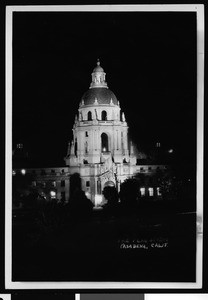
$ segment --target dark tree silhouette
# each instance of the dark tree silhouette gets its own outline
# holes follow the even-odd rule
[[[93,205],[91,201],[86,197],[85,192],[78,188],[76,188],[73,193],[70,199],[69,206],[68,206],[71,220],[72,219],[80,220],[86,219],[90,217],[92,213]]]
[[[79,173],[75,173],[71,175],[70,178],[70,195],[72,196],[74,193],[76,189],[81,190],[81,180],[80,175]]]
[[[133,178],[129,178],[131,179],[126,179],[121,185],[120,191],[119,195],[121,203],[121,208],[123,212],[132,212],[137,208],[139,197],[139,185],[137,180]]]
[[[113,186],[106,186],[103,191],[103,194],[107,202],[103,207],[105,214],[110,215],[115,215],[117,213],[118,207],[118,201],[119,199],[117,189]]]

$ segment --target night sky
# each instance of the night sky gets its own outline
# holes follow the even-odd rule
[[[125,113],[131,136],[141,150],[148,151],[158,140],[165,149],[173,148],[179,159],[193,162],[195,158],[196,138],[196,15],[192,12],[120,12],[88,12],[15,12],[13,22],[13,144],[22,142],[32,158],[36,158],[40,163],[52,165],[64,165],[63,158],[66,154],[68,141],[72,138],[72,128],[81,97],[88,88],[91,82],[91,74],[98,57],[106,74],[106,79],[108,86],[115,94],[120,102],[121,108]]]

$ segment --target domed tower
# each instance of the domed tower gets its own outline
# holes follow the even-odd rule
[[[102,189],[107,181],[116,184],[127,177],[122,169],[124,163],[127,168],[136,164],[136,158],[133,152],[133,147],[129,146],[128,135],[128,126],[126,122],[124,113],[121,110],[119,102],[113,92],[109,89],[105,78],[106,74],[100,64],[98,59],[97,64],[92,73],[92,81],[88,90],[82,97],[79,105],[78,114],[75,118],[75,122],[73,128],[73,139],[69,145],[67,155],[65,159],[66,163],[70,168],[71,173],[79,172],[83,181],[83,187],[91,187],[87,189],[92,195],[101,193]],[[130,171],[127,170],[128,175],[132,175]]]

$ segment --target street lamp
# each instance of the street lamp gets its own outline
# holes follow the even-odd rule
[[[22,175],[25,175],[26,174],[26,170],[24,169],[22,169],[21,172]]]

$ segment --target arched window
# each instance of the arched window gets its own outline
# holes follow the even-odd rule
[[[77,142],[77,138],[76,137],[75,142],[74,151],[76,157],[77,155],[77,151],[78,147]]]
[[[91,121],[92,119],[92,114],[90,110],[87,115],[88,117],[87,116],[88,121]]]
[[[108,152],[109,151],[108,138],[107,134],[106,133],[102,133],[101,136],[101,146],[102,152]]]
[[[106,121],[107,119],[107,112],[106,111],[102,111],[101,117],[102,121]]]

